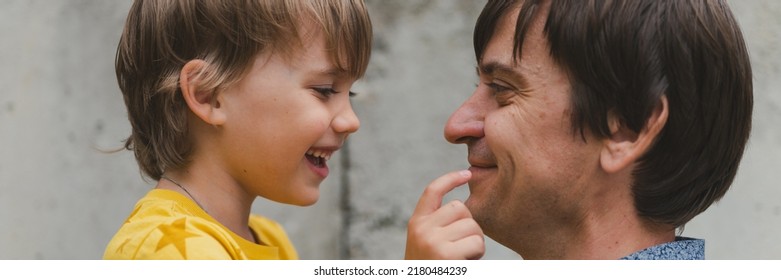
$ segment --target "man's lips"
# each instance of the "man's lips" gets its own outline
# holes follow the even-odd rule
[[[497,164],[495,158],[484,141],[479,141],[472,143],[468,144],[468,154],[467,159],[470,165],[477,168],[495,168]]]
[[[473,178],[475,178],[480,177],[483,173],[488,172],[495,170],[496,170],[497,166],[488,166],[472,165],[468,168],[473,174]]]
[[[492,161],[483,159],[473,158],[475,157],[471,157],[467,159],[471,167],[480,168],[496,168],[496,163]]]
[[[483,173],[497,168],[496,164],[494,163],[483,161],[472,160],[470,159],[469,161],[470,165],[469,169],[475,176],[473,177],[479,177],[481,173]]]
[[[497,170],[497,166],[495,162],[490,161],[482,159],[478,159],[474,157],[470,157],[468,160],[470,167],[468,168],[473,175],[470,181],[470,188],[474,184],[483,180],[492,173]]]
[[[473,175],[470,181],[470,187],[474,183],[481,181],[492,172],[497,170],[497,164],[495,158],[488,148],[486,142],[482,141],[476,141],[468,144],[468,155],[467,160],[470,165],[469,169]]]

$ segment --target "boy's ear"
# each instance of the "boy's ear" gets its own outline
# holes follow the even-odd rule
[[[200,80],[207,65],[205,61],[197,59],[187,62],[180,71],[179,86],[183,97],[187,105],[194,114],[208,124],[215,125],[222,125],[225,121],[225,113],[221,110],[221,105],[218,97],[218,93],[214,91],[202,90],[200,86]]]
[[[619,116],[611,111],[608,116],[608,125],[610,129],[611,135],[603,140],[603,147],[600,157],[600,163],[603,170],[609,173],[615,173],[633,165],[636,161],[650,149],[661,131],[665,125],[668,117],[668,102],[666,96],[662,96],[646,122],[645,126],[639,132],[635,132],[628,128]]]

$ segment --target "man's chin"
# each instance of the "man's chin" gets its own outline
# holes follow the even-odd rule
[[[464,202],[464,204],[470,212],[475,220],[479,222],[480,224],[479,218],[482,218],[482,215],[483,209],[481,200],[473,195],[470,195]]]

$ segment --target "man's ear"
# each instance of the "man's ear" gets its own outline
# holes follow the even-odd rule
[[[603,140],[603,148],[600,157],[600,163],[604,171],[611,173],[615,173],[633,165],[636,161],[650,149],[661,131],[665,125],[668,117],[668,102],[666,96],[662,96],[646,122],[645,126],[639,132],[635,132],[628,128],[621,118],[612,112],[608,116],[608,125],[610,129],[611,135]]]
[[[197,59],[187,62],[180,71],[179,84],[182,95],[187,105],[194,114],[206,123],[212,125],[222,125],[225,121],[225,115],[221,107],[220,101],[218,99],[218,93],[212,90],[202,90],[200,80],[203,75],[207,65],[205,61]]]

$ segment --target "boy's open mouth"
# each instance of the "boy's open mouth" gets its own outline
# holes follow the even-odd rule
[[[319,167],[325,167],[326,163],[326,159],[319,157],[307,154],[306,157],[314,166]]]
[[[309,149],[306,153],[306,157],[308,161],[312,163],[316,167],[326,167],[326,162],[331,156],[334,151],[332,150]]]

